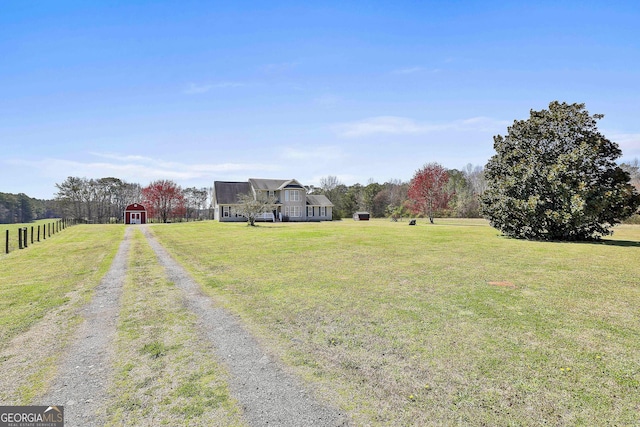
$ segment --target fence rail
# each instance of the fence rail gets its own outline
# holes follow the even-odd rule
[[[9,254],[12,250],[28,248],[29,244],[33,245],[34,244],[45,240],[49,238],[70,226],[75,225],[75,221],[67,219],[61,219],[50,222],[46,222],[41,224],[26,226],[21,226],[17,228],[17,235],[11,236],[11,230],[7,229],[5,233],[5,254]],[[12,244],[15,241],[17,245]]]

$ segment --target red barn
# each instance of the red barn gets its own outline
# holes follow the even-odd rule
[[[140,204],[136,203],[127,206],[125,210],[124,217],[125,224],[146,224],[147,212],[144,206]]]

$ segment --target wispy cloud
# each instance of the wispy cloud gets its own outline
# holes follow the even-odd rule
[[[481,116],[472,118],[455,121],[448,123],[448,129],[454,129],[470,131],[491,132],[501,132],[505,133],[507,129],[506,128],[513,122],[508,120],[499,120]]]
[[[342,99],[341,97],[334,95],[328,94],[320,96],[314,99],[314,103],[322,107],[333,107],[340,103]]]
[[[366,136],[376,134],[408,134],[423,133],[437,129],[432,125],[422,124],[408,118],[393,116],[378,116],[354,122],[338,125],[338,132],[341,136],[350,137],[355,137]]]
[[[392,74],[399,75],[407,75],[423,73],[428,73],[433,74],[441,72],[443,68],[429,68],[418,66],[414,66],[416,67],[411,67],[395,69],[391,71]]]
[[[461,131],[469,131],[494,132],[502,130],[507,126],[509,122],[496,120],[484,117],[478,117],[442,123],[438,123],[420,122],[410,118],[394,116],[380,116],[369,118],[354,122],[339,124],[334,127],[338,134],[343,137],[356,137],[369,136],[379,134],[391,134],[400,135],[423,134],[431,132],[448,130]]]
[[[196,180],[200,179],[207,180],[212,179],[221,173],[250,172],[269,172],[279,170],[276,166],[270,164],[248,163],[198,163],[192,164],[168,161],[142,156],[123,155],[111,153],[90,153],[94,156],[112,161],[81,161],[51,158],[35,161],[14,159],[8,162],[37,168],[44,174],[57,179],[68,176],[79,176],[91,178],[98,178],[110,176],[115,176],[130,182],[138,182],[144,185],[146,180],[169,179],[180,181]]]
[[[425,67],[416,66],[414,67],[402,68],[393,70],[392,73],[395,74],[399,74],[404,75],[417,73],[425,70]]]
[[[287,71],[296,68],[300,62],[292,61],[291,62],[273,63],[264,65],[260,68],[264,72],[271,73],[275,73]]]
[[[282,158],[289,160],[305,160],[322,161],[343,159],[346,155],[341,147],[337,146],[321,146],[317,147],[312,147],[301,149],[300,148],[286,147],[282,149]]]
[[[93,152],[89,152],[90,155],[107,159],[115,160],[123,162],[130,162],[141,163],[145,162],[154,163],[160,160],[149,157],[138,155],[124,155],[115,153]]]
[[[196,83],[189,83],[183,91],[184,94],[199,94],[206,93],[212,90],[217,89],[231,88],[242,87],[247,85],[246,83],[229,81],[223,81],[224,82],[198,84]]]
[[[610,132],[603,131],[603,134],[609,139],[617,143],[620,147],[623,152],[623,156],[626,158],[631,157],[640,157],[640,133],[620,133]]]

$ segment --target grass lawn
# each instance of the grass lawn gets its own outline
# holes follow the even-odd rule
[[[437,220],[434,226],[421,220],[416,227],[386,221],[346,222],[262,224],[252,229],[244,224],[205,222],[152,226],[155,234],[189,270],[215,300],[240,315],[252,330],[296,372],[315,386],[321,396],[348,411],[356,425],[599,425],[605,420],[611,425],[636,425],[640,420],[640,263],[640,226],[619,226],[613,238],[601,243],[561,243],[524,241],[505,238],[481,220]]]
[[[66,303],[69,299],[67,294],[73,292],[87,293],[92,291],[109,267],[122,238],[124,227],[120,226],[101,225],[93,226],[80,225],[68,228],[46,240],[22,250],[13,252],[0,258],[0,276],[2,283],[0,287],[0,345],[40,319],[50,310]],[[87,303],[86,296],[81,302]]]

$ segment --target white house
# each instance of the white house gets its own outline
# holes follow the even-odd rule
[[[307,189],[295,179],[256,179],[252,178],[245,182],[236,182],[214,181],[214,219],[222,222],[239,221],[246,221],[246,218],[238,214],[238,196],[245,194],[252,194],[254,198],[262,195],[272,197],[276,200],[274,211],[265,214],[257,220],[268,221],[323,221],[332,220],[332,211],[333,205],[325,195],[307,194]]]

